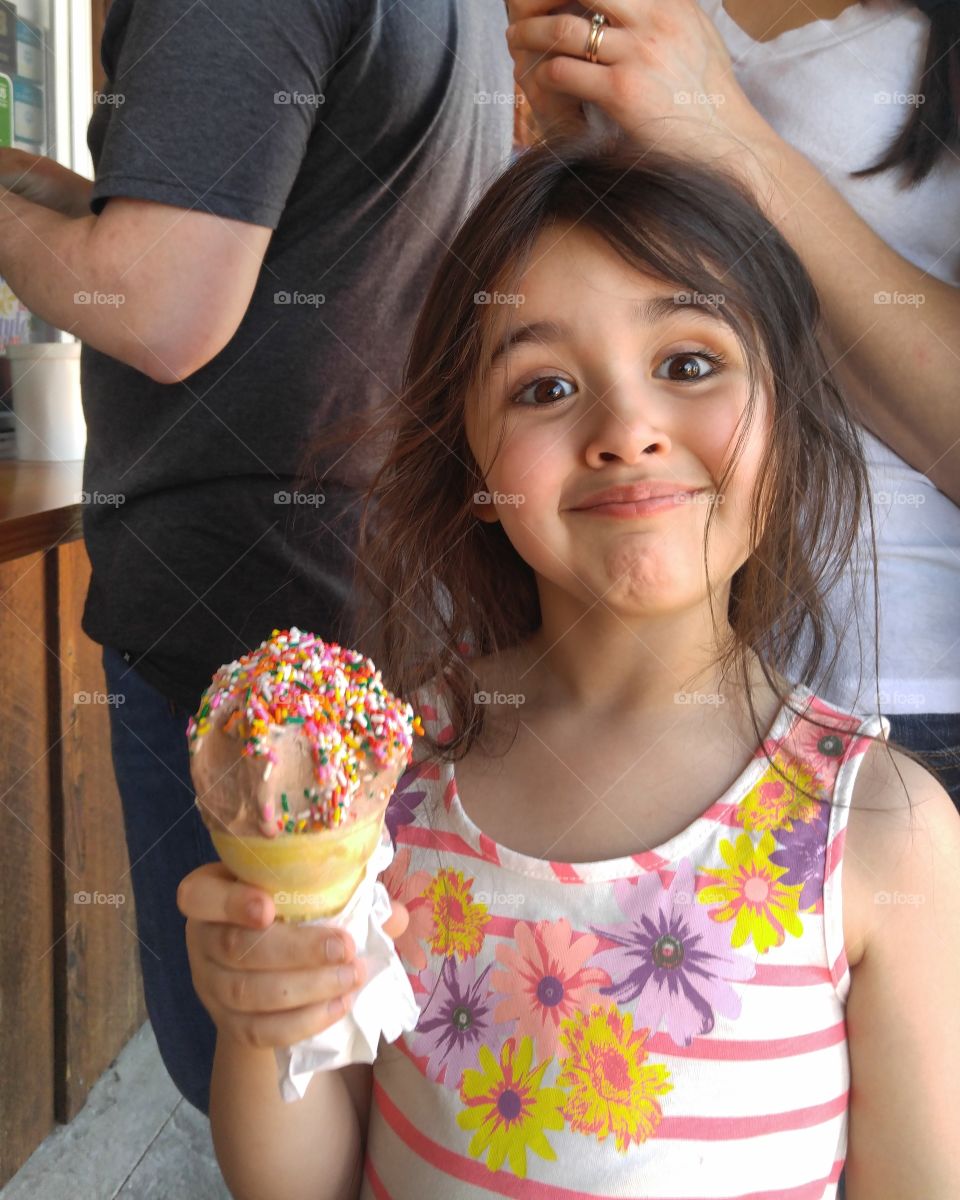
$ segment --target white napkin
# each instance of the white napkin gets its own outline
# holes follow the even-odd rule
[[[358,957],[363,956],[367,963],[367,980],[355,997],[352,1009],[342,1018],[322,1032],[293,1046],[276,1049],[280,1092],[284,1101],[291,1102],[303,1098],[311,1078],[317,1071],[337,1069],[352,1063],[372,1063],[376,1057],[381,1034],[389,1044],[403,1032],[411,1032],[416,1026],[420,1012],[408,978],[390,938],[381,927],[391,914],[390,898],[384,886],[376,877],[392,862],[394,852],[389,833],[384,825],[380,842],[369,861],[364,879],[346,906],[340,913],[308,925],[324,924],[346,929],[354,939]]]

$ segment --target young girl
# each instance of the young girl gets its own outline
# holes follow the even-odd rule
[[[960,1057],[954,1006],[960,986],[960,819],[939,783],[908,756],[884,745],[885,719],[835,711],[809,691],[826,633],[823,597],[846,560],[867,490],[854,429],[817,348],[818,300],[798,259],[732,178],[652,152],[617,156],[574,144],[525,152],[491,187],[462,226],[424,304],[410,354],[397,438],[368,505],[364,558],[375,601],[364,647],[421,713],[428,732],[387,813],[397,856],[383,877],[396,905],[389,926],[422,1008],[418,1029],[381,1049],[376,1063],[317,1076],[299,1104],[279,1100],[272,1048],[315,1033],[339,1018],[365,977],[345,936],[272,924],[272,901],[215,867],[200,868],[180,888],[195,985],[219,1030],[210,1113],[218,1159],[234,1194],[244,1200],[334,1197],[832,1197],[846,1156],[849,1200],[950,1200],[960,1193],[960,1168],[950,1148]],[[812,647],[803,680],[787,681],[781,668],[803,635]]]

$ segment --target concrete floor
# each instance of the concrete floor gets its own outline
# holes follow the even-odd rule
[[[231,1200],[216,1163],[207,1120],[180,1096],[164,1070],[150,1025],[145,1023],[91,1090],[87,1103],[70,1125],[56,1127],[0,1193],[0,1200],[169,1200],[189,1196],[189,1200]]]

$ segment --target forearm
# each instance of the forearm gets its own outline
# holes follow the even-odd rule
[[[356,1110],[340,1071],[320,1071],[313,1077],[304,1099],[291,1103],[283,1102],[278,1090],[276,1061],[273,1049],[252,1049],[218,1034],[211,1089],[210,1108],[211,1128],[218,1161],[235,1200],[354,1200],[359,1193],[362,1145]]]
[[[137,296],[128,282],[124,281],[96,237],[97,216],[76,217],[66,215],[7,191],[0,194],[0,273],[18,298],[38,317],[119,360],[143,370],[144,348],[136,329],[141,322]]]
[[[952,350],[960,323],[960,291],[924,273],[897,253],[863,221],[813,165],[762,122],[749,142],[754,152],[739,159],[762,208],[799,255],[819,292],[825,324],[824,348],[828,362],[861,423],[960,504],[960,406],[956,401],[957,354]],[[901,302],[877,301],[878,292],[893,296]]]

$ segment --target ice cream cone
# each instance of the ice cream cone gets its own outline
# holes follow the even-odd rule
[[[290,921],[314,920],[340,913],[354,894],[378,845],[387,805],[410,758],[413,734],[422,731],[411,707],[387,692],[373,663],[361,655],[294,629],[274,632],[258,649],[219,669],[188,729],[192,773],[197,804],[220,858],[237,877],[272,894],[279,919]]]

